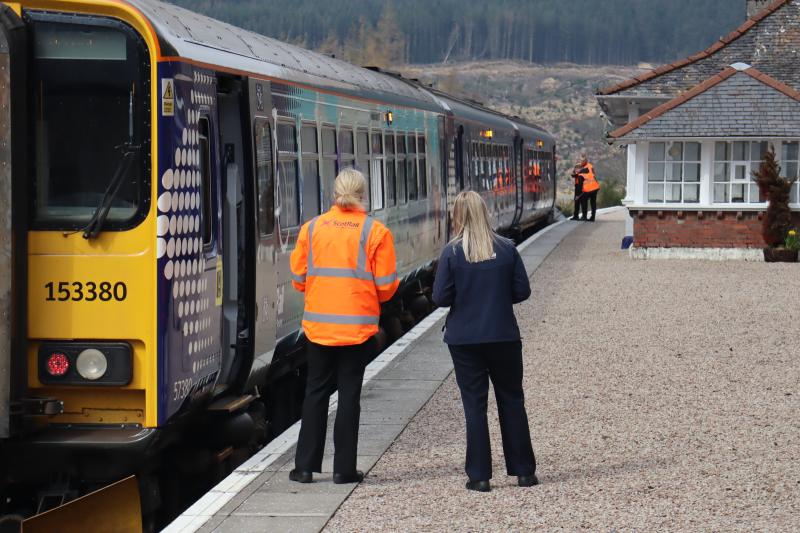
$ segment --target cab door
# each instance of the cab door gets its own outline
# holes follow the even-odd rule
[[[277,243],[275,213],[275,150],[273,145],[275,124],[272,118],[271,88],[269,82],[264,80],[250,79],[248,88],[249,100],[249,115],[251,120],[252,152],[255,179],[250,183],[250,194],[256,199],[254,213],[254,239],[256,243],[255,264],[255,318],[253,342],[254,352],[253,370],[249,380],[254,383],[261,381],[273,359],[276,345],[278,305],[277,276]]]
[[[10,432],[9,418],[11,401],[24,395],[25,379],[26,294],[24,289],[27,285],[25,259],[27,255],[26,215],[27,197],[26,191],[27,149],[26,114],[27,110],[25,69],[26,61],[26,28],[18,14],[7,5],[0,3],[0,318],[0,412],[0,438],[8,437]]]

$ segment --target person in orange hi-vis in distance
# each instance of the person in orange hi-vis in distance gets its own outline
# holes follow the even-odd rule
[[[295,249],[291,255],[292,283],[295,289],[305,293],[305,304],[302,326],[308,341],[307,351],[308,375],[294,469],[289,473],[290,480],[302,483],[312,483],[314,472],[321,472],[330,396],[338,387],[338,404],[334,429],[334,446],[333,483],[359,483],[365,475],[356,469],[361,389],[366,364],[375,349],[373,337],[378,331],[382,303],[391,299],[399,286],[393,237],[386,226],[367,215],[363,202],[367,187],[363,173],[353,169],[344,169],[336,178],[334,184],[334,205],[329,211],[311,220],[301,228]]]

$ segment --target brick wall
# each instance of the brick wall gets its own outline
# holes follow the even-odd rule
[[[630,213],[634,221],[634,246],[642,248],[764,248],[764,243],[761,234],[761,229],[763,213],[744,211],[739,212],[733,211],[720,212],[714,211],[658,211],[632,210]],[[800,228],[800,213],[793,213],[795,226]]]

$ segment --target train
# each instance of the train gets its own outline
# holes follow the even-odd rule
[[[157,0],[28,0],[0,3],[0,210],[2,214],[0,356],[0,514],[37,514],[132,473],[138,476],[145,515],[165,502],[163,469],[232,463],[241,449],[256,447],[287,424],[302,398],[302,391],[281,385],[282,378],[303,371],[302,295],[292,290],[288,261],[301,225],[331,207],[333,181],[340,168],[355,167],[368,178],[367,210],[394,233],[401,284],[397,296],[383,307],[380,338],[384,344],[402,335],[430,309],[429,294],[438,255],[451,237],[450,214],[454,198],[461,190],[474,189],[487,201],[496,231],[511,237],[554,217],[556,140],[542,128],[380,69],[365,68],[253,33]]]

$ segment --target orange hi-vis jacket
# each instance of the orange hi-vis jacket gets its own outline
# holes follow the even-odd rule
[[[596,178],[593,168],[593,166],[591,163],[587,163],[583,168],[588,170],[588,172],[582,173],[584,180],[582,189],[584,193],[590,193],[596,191],[600,189],[600,185]]]
[[[392,298],[399,285],[396,267],[396,258],[392,234],[382,223],[370,217],[362,210],[347,210],[336,206],[302,226],[290,260],[293,286],[305,294],[305,307],[302,325],[307,338],[314,343],[330,346],[344,346],[361,344],[377,333],[382,303]]]

